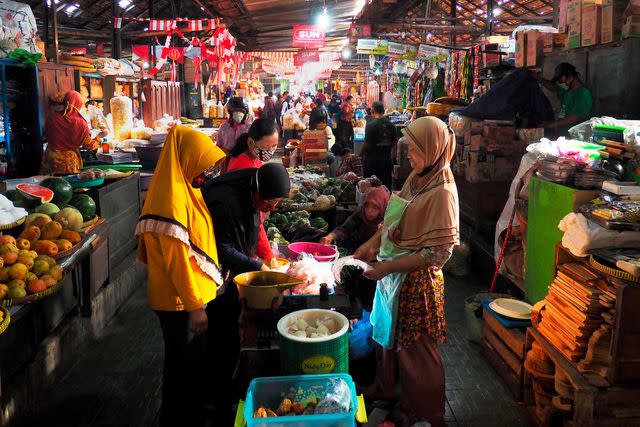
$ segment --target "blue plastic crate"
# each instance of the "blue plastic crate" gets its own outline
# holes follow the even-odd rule
[[[344,374],[327,374],[325,375],[311,375],[272,377],[256,378],[250,384],[244,405],[244,418],[248,427],[356,427],[356,414],[358,407],[358,399],[353,381],[350,375]],[[348,384],[351,391],[351,407],[349,412],[337,414],[328,414],[293,416],[287,416],[272,418],[253,418],[253,413],[261,406],[268,407],[275,411],[284,397],[288,394],[291,389],[300,389],[304,391],[313,389],[316,396],[322,396],[324,390],[332,379],[342,379]]]

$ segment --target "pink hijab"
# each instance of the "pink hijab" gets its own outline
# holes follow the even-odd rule
[[[385,212],[390,198],[390,194],[383,188],[379,187],[372,188],[366,193],[364,201],[361,208],[362,212],[362,218],[367,226],[373,226],[377,227],[383,221]],[[368,221],[364,212],[365,207],[368,203],[374,206],[378,209],[380,213],[378,218],[373,221]]]

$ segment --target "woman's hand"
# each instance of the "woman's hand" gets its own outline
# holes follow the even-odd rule
[[[260,267],[260,271],[271,271],[271,268],[266,265],[267,264],[262,264],[261,269]]]
[[[208,318],[204,308],[200,308],[189,313],[190,328],[191,332],[195,335],[199,335],[207,331],[208,327]]]
[[[322,244],[329,245],[333,243],[335,239],[335,235],[333,233],[329,233],[329,234],[323,237],[319,240],[319,243]]]
[[[378,252],[378,248],[372,245],[369,241],[361,246],[354,252],[353,257],[360,260],[367,262],[376,261],[376,256]]]
[[[371,264],[371,269],[364,271],[364,276],[372,280],[380,280],[391,272],[389,268],[389,264],[386,262],[378,262]]]

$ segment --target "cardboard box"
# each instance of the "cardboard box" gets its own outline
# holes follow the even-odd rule
[[[601,18],[602,6],[594,0],[583,1],[582,8],[582,27],[581,46],[592,46],[600,43],[601,33]]]
[[[610,43],[614,41],[614,0],[602,0],[601,25],[601,43],[605,44]]]
[[[301,147],[305,149],[328,149],[328,143],[325,131],[318,130],[314,131],[306,130],[302,137]]]
[[[558,12],[558,29],[559,33],[567,33],[568,29],[567,20],[567,5],[570,0],[560,0]]]
[[[544,51],[544,38],[543,33],[536,30],[527,31],[526,38],[526,67],[535,67],[541,64],[542,59]]]
[[[526,32],[522,31],[516,33],[516,37],[515,60],[515,67],[522,68],[526,67],[526,51],[527,47],[526,36]]]
[[[545,54],[548,53],[552,53],[554,48],[554,39],[555,33],[545,32],[546,33],[542,33],[543,41],[543,51]]]
[[[582,0],[570,0],[567,6],[567,23],[568,29],[567,31],[568,35],[566,47],[569,49],[577,48],[581,46],[582,5]]]

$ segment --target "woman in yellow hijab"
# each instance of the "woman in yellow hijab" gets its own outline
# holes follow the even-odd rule
[[[212,221],[199,187],[207,177],[215,174],[224,153],[204,134],[182,126],[177,126],[170,131],[159,159],[135,233],[139,240],[138,258],[148,266],[148,297],[150,306],[157,314],[163,334],[165,349],[160,425],[195,425],[200,422],[206,401],[205,386],[208,366],[217,364],[211,358],[208,349],[214,339],[207,336],[208,324],[216,325],[216,344],[224,346],[223,339],[234,340],[234,334],[225,335],[227,325],[237,324],[239,313],[237,291],[233,286],[225,291],[219,267]]]

